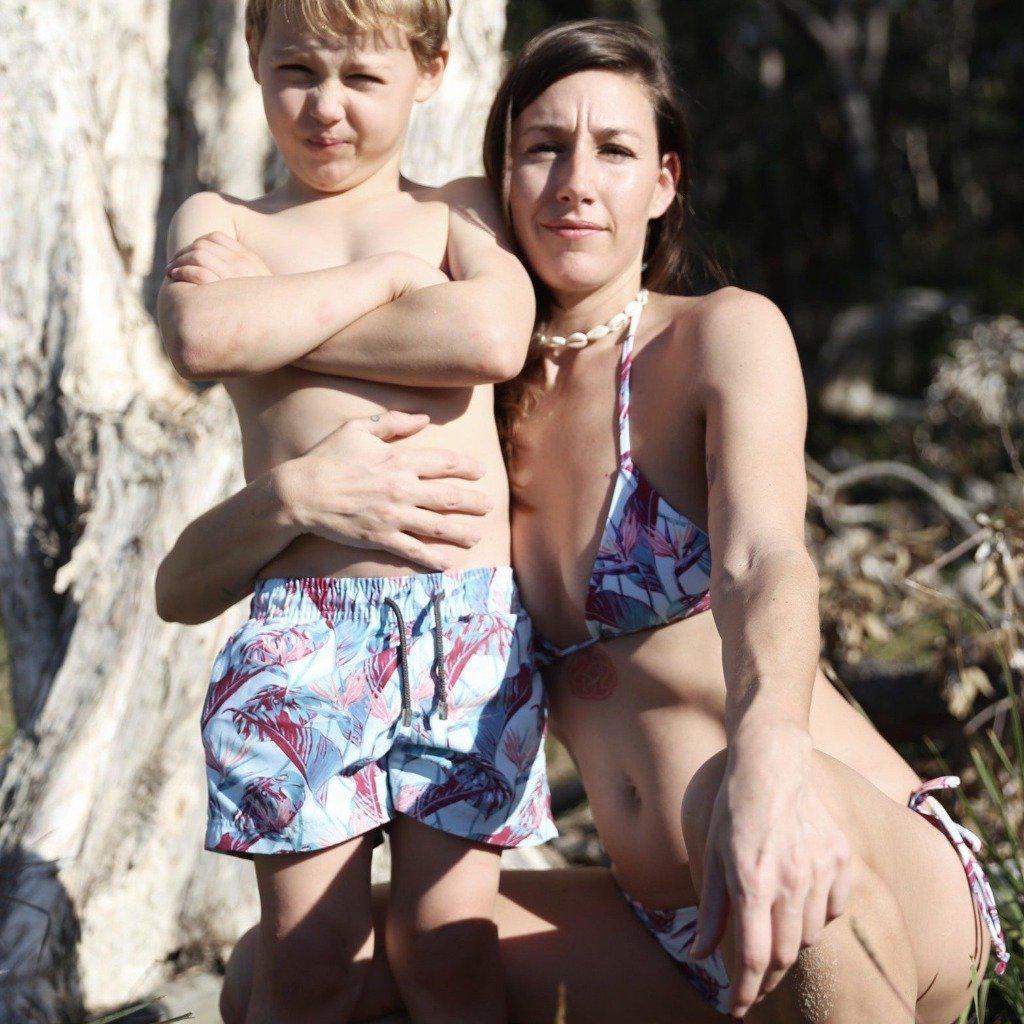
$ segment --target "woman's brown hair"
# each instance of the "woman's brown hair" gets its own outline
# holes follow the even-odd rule
[[[589,70],[606,70],[638,78],[648,90],[655,118],[660,156],[675,151],[680,162],[680,177],[673,202],[661,217],[650,222],[644,257],[643,285],[653,291],[674,294],[691,294],[694,256],[701,261],[708,276],[721,285],[728,282],[718,263],[691,245],[686,219],[691,180],[689,140],[685,112],[669,59],[651,33],[631,23],[597,19],[558,24],[540,33],[525,45],[502,81],[489,114],[484,141],[485,173],[502,202],[512,237],[509,198],[512,125],[521,112],[553,84],[570,75]],[[515,426],[535,400],[541,364],[539,352],[532,351],[522,375],[498,389],[498,416],[507,458],[513,454]],[[544,286],[533,274],[541,316],[549,303]]]

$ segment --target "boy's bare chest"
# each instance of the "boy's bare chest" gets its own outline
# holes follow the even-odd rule
[[[244,208],[236,214],[236,226],[240,242],[258,254],[274,274],[298,273],[343,265],[388,252],[409,252],[434,266],[443,267],[445,259],[448,231],[448,208],[441,202],[407,202],[376,204],[348,209],[319,208],[314,204],[269,214]]]

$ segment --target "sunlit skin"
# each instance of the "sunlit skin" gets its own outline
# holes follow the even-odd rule
[[[775,859],[780,880],[762,879],[778,896],[769,916],[735,905],[726,923],[703,902],[699,919],[707,950],[720,938],[733,984],[734,1012],[743,1013],[778,985],[801,947],[832,934],[824,949],[841,949],[846,909],[870,920],[869,877],[859,859],[849,872],[850,851],[883,868],[884,881],[897,893],[924,988],[930,989],[925,1019],[940,1020],[964,998],[975,933],[973,910],[953,850],[899,808],[918,779],[907,765],[819,674],[814,680],[809,725],[815,756],[800,737],[800,690],[814,674],[817,652],[814,585],[797,560],[764,586],[770,600],[750,589],[741,612],[726,612],[721,588],[714,613],[585,650],[549,673],[553,725],[579,764],[601,834],[623,886],[654,908],[692,905],[716,892],[703,887],[716,837],[721,849],[760,849],[766,871]],[[516,239],[550,299],[547,333],[565,335],[606,321],[637,293],[647,226],[674,202],[680,166],[675,153],[660,154],[652,103],[640,79],[593,69],[558,80],[520,113],[513,126],[509,205]],[[753,400],[763,384],[777,391],[767,422],[753,431],[775,435],[775,423],[792,421],[769,454],[736,422],[749,453],[722,460],[723,439],[709,430],[687,381],[708,378],[705,360],[721,358],[720,351],[776,347],[793,349],[788,330],[752,309],[712,345],[702,342],[700,324],[719,303],[745,301],[734,288],[706,297],[653,295],[641,329],[631,414],[634,454],[668,499],[709,529],[719,564],[726,560],[739,509],[723,510],[720,476],[731,477],[731,499],[750,507],[759,547],[802,549],[803,474],[797,374],[765,362],[766,380],[745,381],[746,367],[733,356],[721,385]],[[584,588],[594,555],[593,523],[608,502],[609,429],[618,345],[597,343],[585,350],[557,353],[545,359],[544,392],[523,421],[512,545],[526,603],[544,635],[560,646],[582,640]],[[688,819],[685,850],[677,831],[679,797],[704,785],[709,773],[701,763],[730,736],[723,655],[749,646],[745,656],[793,681],[734,723],[729,745],[747,751],[731,764],[730,796]],[[868,813],[878,821],[894,812],[902,842],[929,866],[928,881],[948,908],[941,920],[958,938],[947,945],[934,941],[935,920],[919,916],[915,892],[924,882],[903,876],[904,856],[880,862],[865,835],[845,836],[838,825],[852,820],[848,804],[866,794],[889,803]],[[790,843],[805,855],[814,883],[792,889],[786,874]],[[760,1020],[794,1019],[795,974]],[[560,474],[545,471],[552,450],[570,436]],[[785,651],[768,635],[787,621]],[[757,479],[774,479],[774,494],[758,491]],[[877,979],[860,978],[861,992],[871,992]],[[741,961],[741,956],[766,959],[759,969]],[[781,578],[799,572],[801,583],[787,585]],[[856,1014],[857,996],[851,995],[845,1012]],[[771,539],[783,520],[792,529]]]
[[[398,29],[384,35],[354,34],[340,36],[336,46],[328,46],[304,27],[287,21],[279,4],[274,9],[257,53],[250,42],[250,65],[261,90],[268,126],[290,172],[290,198],[321,199],[334,192],[345,202],[365,201],[375,189],[383,192],[394,186],[390,180],[376,180],[381,170],[399,159],[412,106],[432,96],[442,80],[447,51],[423,67]]]

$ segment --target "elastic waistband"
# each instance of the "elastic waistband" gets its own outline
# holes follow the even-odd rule
[[[367,623],[380,621],[380,609],[386,600],[395,603],[406,618],[413,621],[428,607],[437,594],[442,594],[444,615],[448,618],[485,611],[518,614],[522,609],[511,566],[498,566],[404,576],[362,577],[298,577],[261,579],[257,581],[250,605],[250,618],[260,621],[275,620],[284,625],[324,620],[330,625],[341,620]]]

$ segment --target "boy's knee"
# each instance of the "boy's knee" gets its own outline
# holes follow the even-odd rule
[[[491,921],[479,919],[452,923],[428,930],[420,930],[407,923],[389,922],[387,932],[388,955],[392,971],[405,987],[411,986],[419,991],[441,996],[454,989],[462,988],[479,974],[482,965],[498,954],[497,926]]]
[[[260,969],[266,976],[264,986],[274,997],[294,1006],[313,1006],[324,1005],[333,1000],[348,1000],[364,978],[372,959],[372,935],[358,935],[349,930],[324,928],[321,922],[317,929],[298,927],[283,935],[261,935],[260,940],[264,947]]]

